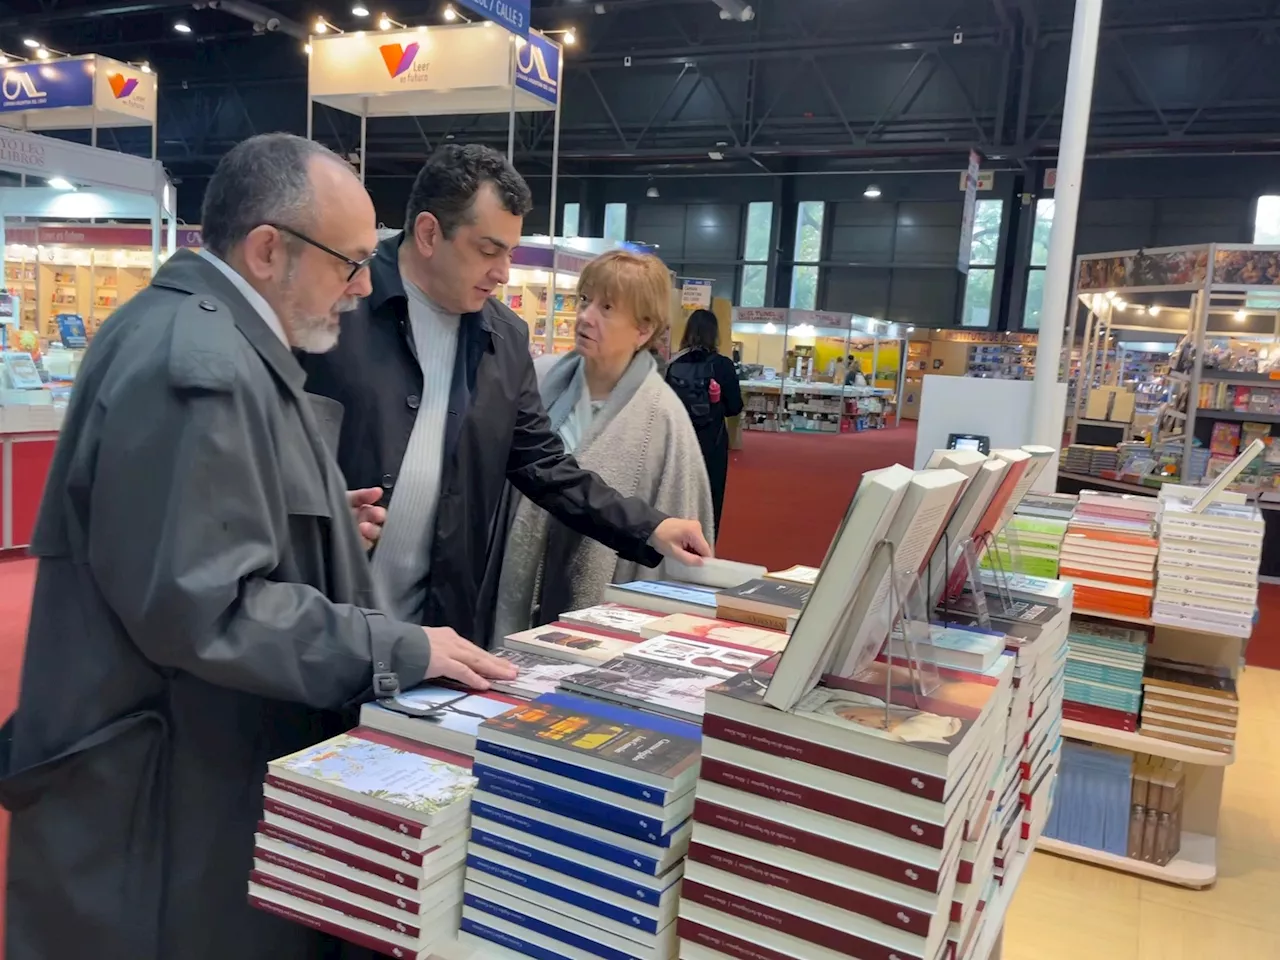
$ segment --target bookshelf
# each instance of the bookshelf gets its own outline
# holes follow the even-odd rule
[[[1182,814],[1184,827],[1179,855],[1163,866],[1045,837],[1038,840],[1037,849],[1060,856],[1188,888],[1201,889],[1213,886],[1217,877],[1216,844],[1226,768],[1234,762],[1235,755],[1196,748],[1144,735],[1063,719],[1062,736],[1095,744],[1183,762],[1186,778]],[[1072,615],[1154,628],[1150,649],[1154,656],[1227,668],[1238,678],[1245,641],[1235,637],[1155,622],[1150,618],[1113,615],[1078,609]]]

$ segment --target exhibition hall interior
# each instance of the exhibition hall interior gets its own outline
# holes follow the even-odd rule
[[[38,674],[39,647],[94,664],[111,637],[154,678],[167,750],[190,751],[180,695],[263,697],[260,719],[235,718],[256,756],[236,820],[209,826],[225,846],[205,888],[158,886],[166,938],[192,896],[213,928],[238,929],[279,958],[337,956],[332,946],[415,960],[1275,960],[1280,957],[1280,755],[1267,745],[1280,721],[1280,4],[1257,0],[7,0],[0,9],[0,684],[0,769],[0,960],[95,954],[89,937],[48,929],[47,916],[143,854],[141,837],[177,828],[113,820],[106,802],[94,844],[89,805],[62,781],[102,738],[32,746],[30,703],[76,714]],[[196,530],[244,533],[258,502],[219,519],[241,480],[161,449],[172,411],[151,406],[107,434],[110,371],[145,366],[160,336],[202,345],[173,403],[231,390],[211,346],[221,328],[271,378],[343,403],[342,442],[314,439],[318,484],[383,485],[356,513],[386,507],[381,537],[333,536],[318,580],[251,541],[221,609],[147,623],[194,657],[158,658],[132,601],[161,589],[122,551],[137,513],[158,557]],[[214,662],[201,637],[255,611],[254,591],[302,578],[312,602],[406,628],[452,628],[492,654],[484,691],[453,674],[391,687],[370,626],[365,692],[322,705]],[[244,212],[204,201],[238,143],[277,131],[318,143],[376,217],[378,252],[320,242],[305,220],[280,226],[246,190]],[[248,250],[269,234],[298,264],[336,256],[362,306],[344,314],[327,370],[349,395],[324,390]],[[486,224],[491,201],[512,242],[483,237],[486,306],[451,307],[413,273]],[[623,509],[590,486],[571,509],[531,486],[533,449],[576,490],[571,454],[655,521],[602,547],[584,534]],[[143,313],[138,294],[215,265],[228,295],[111,337]],[[421,555],[421,614],[389,609],[379,551]],[[416,386],[387,400],[402,367],[367,346],[388,302],[398,304],[404,365]],[[310,659],[338,617],[244,639]],[[266,497],[276,538],[347,517]],[[135,676],[104,667],[93,676],[106,730],[134,715],[118,705]],[[411,543],[408,489],[433,441],[432,505]],[[456,354],[431,359],[417,309],[455,318]],[[603,394],[593,378],[623,322],[642,331]],[[379,443],[404,423],[395,462],[352,469],[350,451]],[[465,192],[452,221],[421,193],[431,171]],[[217,326],[223,301],[296,352]],[[99,918],[103,957],[206,957],[112,945],[114,920]],[[660,537],[668,514],[702,532],[715,557],[678,562],[703,536]],[[465,549],[439,549],[461,516],[480,525]],[[108,462],[163,477],[107,488]],[[426,438],[432,379],[453,376],[437,400],[441,428]],[[503,418],[516,425],[509,457],[484,431]],[[310,710],[303,740],[265,727]],[[479,155],[502,173],[449,176]],[[475,602],[461,621],[435,595]],[[183,874],[170,847],[157,876]],[[623,288],[647,269],[647,298]],[[164,797],[171,770],[145,772]]]

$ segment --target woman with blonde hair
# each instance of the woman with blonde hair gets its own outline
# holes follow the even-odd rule
[[[639,497],[667,515],[698,518],[709,543],[714,535],[713,502],[698,440],[682,403],[658,374],[653,350],[668,333],[673,284],[667,267],[655,256],[614,249],[591,261],[580,275],[574,350],[570,354],[541,356],[535,362],[541,396],[553,429],[578,462],[623,494]],[[508,486],[505,538],[494,537],[495,545],[503,544],[493,643],[512,633],[556,620],[564,612],[600,603],[608,583],[663,577],[662,567],[653,570],[619,559],[613,551],[560,523]]]

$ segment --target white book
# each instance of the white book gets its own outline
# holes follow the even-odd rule
[[[838,642],[829,669],[840,675],[853,675],[869,657],[873,657],[888,636],[896,611],[893,607],[893,578],[918,573],[927,560],[966,483],[964,475],[952,469],[937,469],[918,472],[906,487],[896,513],[884,538],[893,545],[893,550],[883,549],[873,557],[850,612],[849,628]],[[896,596],[899,605],[906,597]]]
[[[903,466],[894,466],[865,473],[824,561],[821,573],[778,664],[765,696],[766,702],[779,709],[790,709],[814,686],[830,662],[842,628],[846,626],[852,604],[878,543],[884,538],[915,472]]]
[[[936,605],[946,586],[945,580],[960,558],[964,542],[970,538],[1000,486],[1008,468],[1008,462],[997,459],[987,459],[981,464],[977,474],[966,488],[945,529],[944,540],[934,552],[929,564],[927,582],[930,588],[930,605]]]
[[[774,655],[769,651],[750,651],[667,635],[661,635],[637,644],[625,653],[626,658],[642,660],[678,667],[715,677],[728,679],[750,670]]]
[[[982,464],[988,460],[988,456],[974,450],[958,450],[940,449],[934,451],[926,465],[926,469],[940,469],[947,468],[957,470],[971,480],[977,473]]]
[[[994,527],[998,532],[1012,517],[1016,508],[1030,490],[1032,484],[1043,468],[1043,461],[1039,460],[1030,453],[1021,449],[997,449],[990,452],[992,457],[1007,462],[1011,468],[1019,464],[1025,464],[1023,471],[1014,487],[1011,495],[1002,512],[1000,520]]]
[[[748,581],[765,577],[767,571],[764,566],[712,557],[704,559],[701,565],[690,565],[668,558],[663,561],[663,567],[668,579],[673,581],[720,589],[726,589],[738,586]]]

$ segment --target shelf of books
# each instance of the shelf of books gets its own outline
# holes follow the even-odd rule
[[[978,569],[977,553],[1004,529],[1053,450],[995,450],[992,455],[939,450],[924,471],[893,466],[864,475],[821,569],[798,566],[779,571],[723,560],[662,569],[662,579],[610,585],[599,603],[507,637],[496,653],[519,670],[484,693],[432,682],[362,706],[357,729],[269,765],[249,896],[256,906],[391,955],[448,960],[531,957],[541,960],[702,960],[765,955],[782,960],[988,960],[998,952],[1005,915],[1058,794],[1072,586],[1057,580]],[[1185,823],[1191,831],[1194,790],[1188,786]]]

